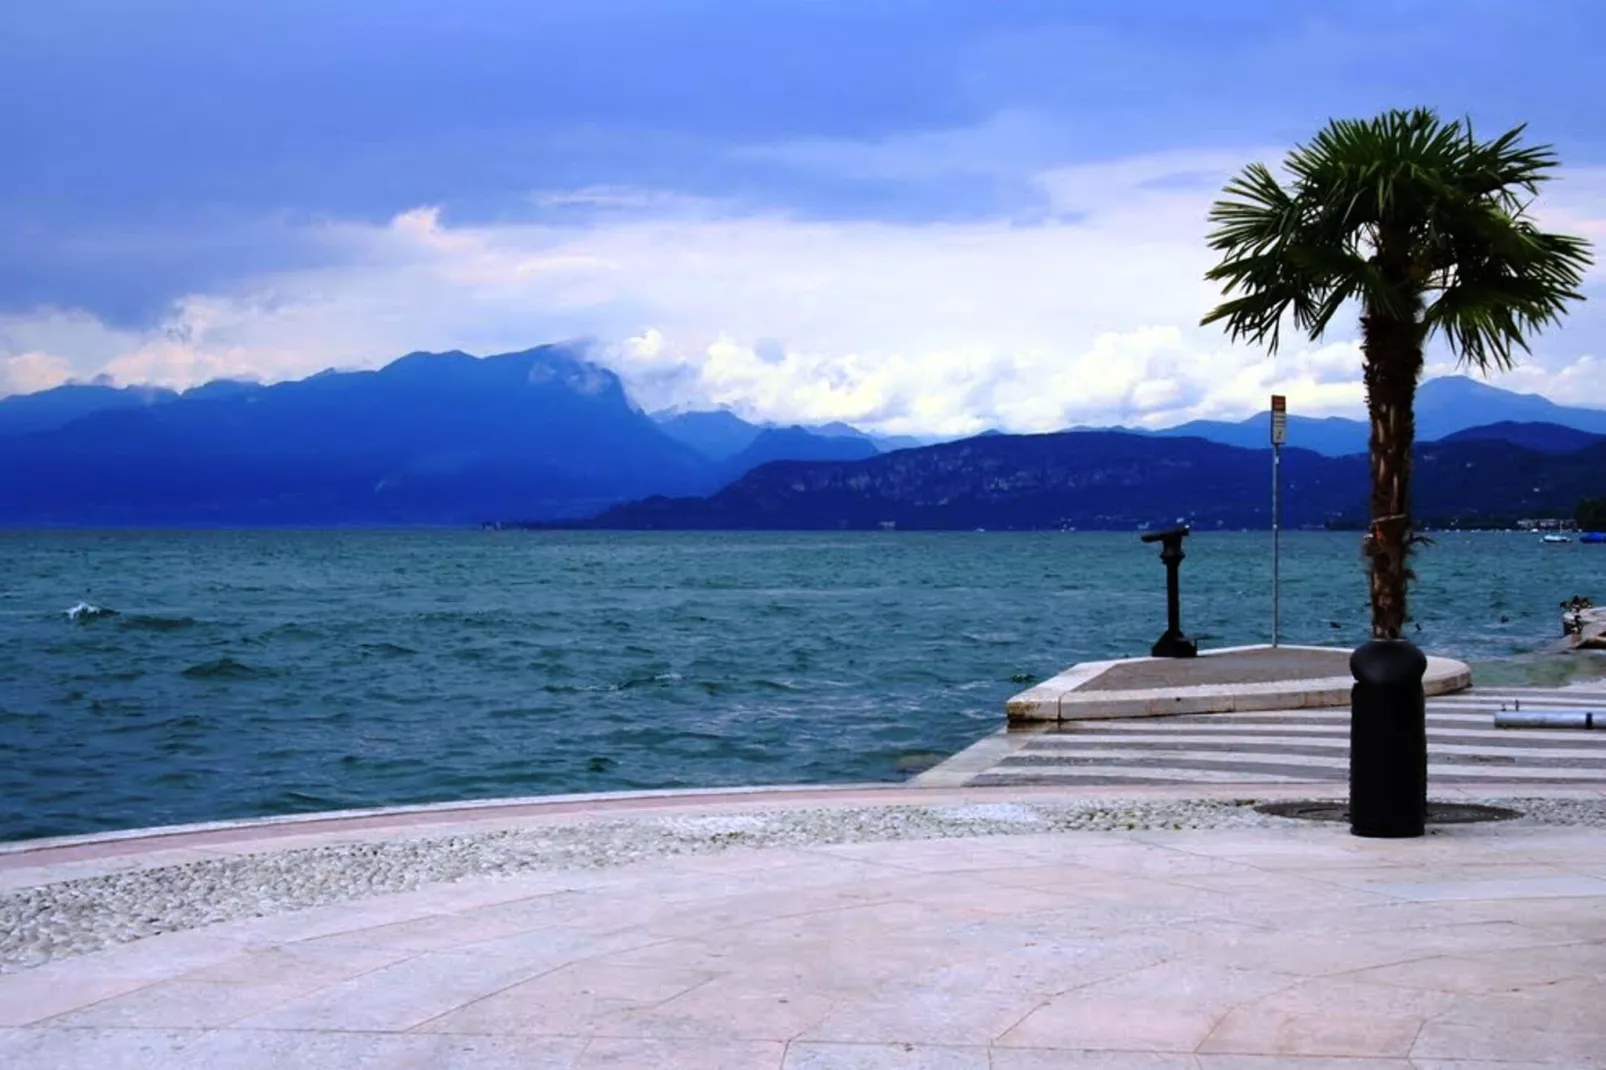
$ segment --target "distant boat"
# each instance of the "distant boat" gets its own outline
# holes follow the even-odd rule
[[[1563,534],[1553,533],[1542,535],[1542,542],[1549,544],[1555,544],[1570,543],[1573,541],[1571,537]]]
[[[1606,543],[1606,533],[1598,532],[1589,532],[1581,535],[1578,541],[1582,543]]]

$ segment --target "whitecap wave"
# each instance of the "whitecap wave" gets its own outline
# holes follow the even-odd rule
[[[98,606],[85,602],[80,602],[65,611],[66,616],[71,620],[76,621],[117,615],[115,610]]]

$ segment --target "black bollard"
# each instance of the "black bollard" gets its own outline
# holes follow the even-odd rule
[[[1148,533],[1141,536],[1141,541],[1146,543],[1158,541],[1162,543],[1161,560],[1167,570],[1167,628],[1151,649],[1151,657],[1190,658],[1197,655],[1197,644],[1183,634],[1180,622],[1179,566],[1186,556],[1181,547],[1182,539],[1190,533],[1190,527],[1182,526],[1168,531]]]
[[[1427,753],[1423,680],[1427,659],[1412,643],[1402,640],[1375,640],[1356,649],[1349,662],[1355,683],[1352,689],[1350,748],[1350,817],[1352,834],[1365,837],[1400,838],[1424,836],[1427,805]]]

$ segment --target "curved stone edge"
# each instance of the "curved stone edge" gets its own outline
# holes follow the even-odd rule
[[[846,792],[869,793],[906,791],[903,782],[853,784],[803,785],[771,785],[584,793],[461,800],[382,807],[337,810],[124,829],[103,832],[0,842],[0,857],[67,848],[109,846],[131,842],[238,833],[290,834],[302,831],[318,831],[317,825],[330,824],[345,828],[409,826],[430,818],[464,821],[529,813],[604,810],[612,805],[659,801],[685,803],[738,801],[747,797],[785,798]]]
[[[1082,691],[1083,686],[1122,661],[1113,660],[1078,664],[1055,677],[1011,698],[1006,704],[1006,719],[1013,724],[1197,714],[1340,707],[1348,705],[1353,681],[1349,676],[1289,679],[1267,682],[1119,691]],[[1429,697],[1463,691],[1471,686],[1470,666],[1451,658],[1429,655],[1423,690]],[[1221,654],[1262,647],[1234,647],[1210,653]],[[1289,647],[1293,649],[1331,650],[1319,647]]]

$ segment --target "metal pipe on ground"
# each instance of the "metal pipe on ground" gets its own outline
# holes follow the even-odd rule
[[[1494,725],[1498,728],[1563,728],[1591,730],[1595,729],[1606,730],[1606,711],[1598,711],[1571,709],[1527,709],[1495,712]]]

